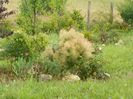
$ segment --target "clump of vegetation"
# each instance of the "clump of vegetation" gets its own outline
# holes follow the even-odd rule
[[[64,29],[68,30],[72,28],[72,27],[76,29],[77,30],[81,31],[85,30],[86,25],[84,19],[84,18],[80,13],[79,11],[75,10],[71,13],[70,12],[66,13],[65,13],[62,15],[61,16],[57,14],[52,14],[48,21],[43,22],[42,31],[48,33],[54,33],[52,32],[57,33],[61,32],[59,31],[63,29]]]
[[[133,26],[133,12],[132,14],[133,10],[133,1],[131,0],[127,0],[122,4],[121,5],[119,9],[121,15],[125,22]]]
[[[31,41],[30,48],[33,49],[31,50],[35,52],[39,52],[39,53],[44,51],[46,47],[48,44],[48,36],[47,35],[43,33],[40,33],[33,36],[29,36],[31,37]]]
[[[8,57],[10,56],[15,58],[20,57],[25,57],[26,58],[30,56],[31,54],[30,45],[29,47],[30,40],[28,36],[28,35],[21,33],[14,33],[7,41],[7,43],[5,45],[5,51]]]
[[[60,78],[62,76],[63,72],[61,67],[60,64],[59,60],[54,58],[53,60],[50,56],[48,57],[49,56],[45,57],[47,56],[43,57],[42,57],[41,61],[40,59],[43,71],[42,69],[42,71],[47,74],[51,74],[53,77]]]
[[[69,30],[68,32],[64,30],[63,29],[60,33],[60,36],[59,49],[58,53],[64,56],[61,57],[65,57],[62,59],[67,60],[67,56],[72,56],[70,57],[74,60],[78,59],[78,58],[80,55],[85,58],[89,58],[92,57],[92,53],[94,50],[91,42],[87,41],[84,37],[84,35],[78,32],[73,29]],[[62,54],[63,53],[65,54]]]
[[[55,47],[51,48],[50,48],[44,52],[43,57],[42,59],[47,61],[43,62],[43,63],[45,67],[45,71],[48,71],[48,73],[51,73],[47,70],[53,70],[59,75],[57,76],[61,76],[67,73],[71,73],[79,75],[82,79],[86,79],[86,78],[91,76],[95,72],[96,72],[96,74],[101,66],[100,64],[100,67],[97,63],[92,65],[91,66],[92,62],[93,61],[89,61],[94,57],[92,53],[94,52],[93,44],[86,39],[85,40],[84,35],[78,32],[77,32],[73,29],[72,29],[68,31],[62,30],[60,33],[60,37],[59,43],[55,49]],[[55,64],[56,65],[51,65],[51,64]],[[55,69],[50,69],[53,68]]]
[[[14,33],[7,41],[5,45],[4,44],[5,50],[5,51],[8,57],[10,56],[11,57],[15,58],[15,59],[19,57],[25,58],[27,59],[33,55],[35,53],[37,53],[45,50],[45,46],[46,47],[48,43],[47,36],[44,34],[40,34],[42,33],[32,36],[30,36],[25,33]]]
[[[86,60],[92,57],[93,48],[92,43],[86,40],[83,35],[78,32],[74,31],[76,30],[71,29],[69,32],[65,31],[61,31],[60,35],[59,50],[57,52],[56,56],[59,60],[61,62],[62,66],[64,69],[65,70],[69,71],[70,73],[79,74],[79,72],[81,69],[84,62],[86,62]],[[84,76],[86,75],[81,75]]]
[[[15,75],[19,77],[23,77],[27,75],[28,75],[27,72],[28,70],[33,64],[31,60],[27,62],[27,60],[25,58],[19,57],[17,60],[13,61],[11,65],[12,65],[12,70]]]
[[[84,20],[84,18],[80,13],[78,10],[74,10],[73,13],[70,14],[71,17],[73,21],[74,25],[73,27],[78,29],[79,30],[85,30],[86,28],[86,24]]]

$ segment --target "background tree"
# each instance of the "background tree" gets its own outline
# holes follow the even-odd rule
[[[39,30],[39,24],[38,26],[39,21],[37,17],[37,13],[39,12],[39,5],[38,1],[40,0],[21,0],[20,10],[20,14],[18,19],[17,22],[20,27],[27,33],[32,35],[36,34]]]
[[[41,21],[43,20],[44,22],[43,18],[45,19],[45,15],[52,15],[53,13],[57,13],[58,15],[62,15],[62,12],[65,10],[63,10],[67,0],[21,0],[20,11],[20,12],[17,22],[20,28],[27,33],[33,35],[38,33],[42,31],[41,27],[42,29],[42,27],[41,23],[44,23],[42,22]],[[40,18],[39,17],[39,16],[44,16]]]

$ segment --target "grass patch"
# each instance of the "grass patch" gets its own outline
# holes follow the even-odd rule
[[[133,42],[133,38],[132,34],[133,36],[132,32],[128,33],[121,34],[124,35],[120,38],[122,39],[124,43],[123,45],[119,45],[117,46],[113,44],[112,45],[108,45],[103,48],[103,52],[102,55],[106,63],[105,67],[104,65],[104,70],[108,72],[114,76],[122,76],[128,73],[129,72],[133,72],[133,59],[132,61],[133,57],[133,46],[132,44]]]
[[[47,83],[42,82],[38,82],[31,80],[30,80],[23,82],[18,81],[7,84],[1,84],[0,87],[0,95],[1,99],[40,99],[89,99],[87,98],[94,99],[132,99],[133,97],[132,90],[133,92],[133,80],[127,80],[117,79],[113,79],[115,80],[105,81],[98,81],[90,80],[86,82],[63,82],[59,81],[45,82]]]

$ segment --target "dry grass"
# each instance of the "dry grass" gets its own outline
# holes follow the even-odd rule
[[[119,3],[123,1],[124,0],[92,0],[94,1],[90,1],[92,2],[92,6],[91,7],[92,11],[97,11],[101,10],[104,11],[109,9],[110,7],[110,2],[112,1],[115,5],[115,6]],[[81,10],[81,11],[83,14],[87,12],[88,2],[88,0],[68,0],[67,7],[68,10],[73,10],[74,9]]]

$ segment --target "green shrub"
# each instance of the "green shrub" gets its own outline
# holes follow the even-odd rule
[[[94,33],[86,30],[82,32],[85,38],[92,41],[92,36],[93,38]]]
[[[89,77],[96,78],[100,77],[100,74],[103,73],[102,68],[102,67],[104,63],[102,59],[103,58],[100,58],[96,56],[93,57],[88,60],[80,59],[82,60],[79,60],[83,62],[81,67],[80,67],[78,71],[79,71],[78,74],[81,78],[82,79],[84,80],[88,78]]]
[[[46,35],[41,33],[33,36],[30,36],[24,33],[16,33],[10,37],[5,45],[5,51],[8,57],[9,56],[14,57],[15,59],[19,57],[25,58],[27,59],[33,55],[35,54],[33,53],[41,53],[39,52],[44,51],[46,46],[47,46],[48,42]]]
[[[61,15],[59,19],[58,17],[58,22],[60,30],[63,29],[69,30],[74,24],[74,21],[70,15],[70,13],[65,13],[62,17]]]
[[[84,20],[84,16],[83,18],[79,11],[74,10],[72,13],[65,13],[62,15],[61,16],[57,14],[53,14],[50,18],[51,19],[43,23],[42,30],[43,32],[50,33],[54,33],[52,32],[56,33],[59,33],[60,30],[64,29],[68,30],[73,27],[74,28],[77,30],[81,30],[79,31],[85,30],[86,25]]]
[[[61,72],[61,67],[59,62],[58,59],[54,58],[53,48],[51,47],[47,47],[43,53],[41,53],[40,57],[38,57],[37,63],[41,66],[43,70],[42,71],[43,73],[50,74],[53,76],[59,77],[62,73]]]
[[[46,47],[48,44],[48,39],[47,35],[44,34],[44,33],[40,33],[31,37],[31,42],[30,46],[32,50],[32,51],[36,52],[40,52],[44,51]]]
[[[78,10],[74,10],[72,13],[68,13],[70,12],[64,14],[64,15],[59,18],[58,19],[60,30],[63,29],[67,29],[68,30],[72,28],[76,28],[75,29],[80,31],[85,30],[86,25],[84,19],[84,18],[80,13]]]
[[[47,57],[44,57],[46,58],[42,61],[42,65],[45,73],[50,74],[57,77],[61,75],[62,73],[61,72],[61,68],[59,63],[58,60],[55,59],[53,60]]]
[[[29,16],[19,15],[17,18],[17,24],[19,28],[20,28],[26,33],[30,35],[39,34],[37,33],[41,32],[41,23],[39,19],[35,19],[37,20],[35,24],[36,25],[35,29],[34,27],[33,23],[34,25],[33,21],[34,20],[30,18],[33,16]],[[28,11],[27,13],[29,13]],[[35,32],[35,33],[34,34],[34,32]]]
[[[60,31],[58,23],[58,17],[60,17],[56,14],[53,14],[53,16],[51,16],[51,18],[47,21],[44,22],[42,26],[42,29],[41,30],[46,33],[58,33],[59,29]]]
[[[86,26],[84,19],[84,18],[80,13],[78,10],[74,10],[72,14],[70,15],[73,21],[74,21],[74,25],[77,29],[81,30],[85,30]]]
[[[133,1],[131,0],[127,0],[122,4],[121,5],[119,8],[120,13],[125,22],[131,25],[133,25]]]
[[[28,35],[20,33],[14,33],[8,40],[5,46],[5,51],[9,57],[10,56],[11,56],[15,58],[18,57],[25,57],[26,58],[30,56],[31,54],[31,50],[29,45],[30,41],[30,37],[29,39]]]

